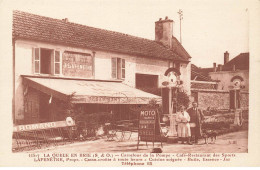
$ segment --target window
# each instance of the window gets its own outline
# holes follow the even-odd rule
[[[40,73],[43,74],[51,74],[52,70],[51,65],[51,56],[52,50],[46,49],[40,49]]]
[[[56,51],[51,49],[41,48],[35,48],[34,51],[34,56],[33,60],[34,64],[34,73],[37,74],[46,74],[59,75],[61,72],[61,62],[60,51]]]
[[[117,79],[125,79],[125,59],[117,58],[113,58],[111,59],[112,65],[112,78]]]
[[[121,68],[122,72],[122,79],[125,79],[125,59],[122,59],[122,70]]]
[[[35,54],[34,63],[34,72],[36,73],[40,73],[40,49],[38,48],[35,49],[35,53],[34,56]]]
[[[61,70],[60,66],[61,68],[60,64],[60,60],[61,62],[60,57],[60,52],[59,51],[55,51],[54,67],[55,69],[54,70],[54,74],[60,74],[60,68]]]

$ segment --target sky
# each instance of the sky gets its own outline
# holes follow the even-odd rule
[[[155,21],[166,16],[174,20],[174,27],[173,34],[179,41],[180,37],[180,24],[178,12],[181,8],[183,12],[182,29],[182,44],[192,58],[191,62],[200,67],[212,67],[213,63],[223,64],[224,51],[228,51],[231,59],[243,52],[249,52],[248,38],[249,36],[249,13],[247,1],[239,0],[217,0],[213,1],[207,0],[160,0],[99,0],[48,0],[24,0],[20,1],[9,1],[11,8],[23,11],[50,17],[59,19],[68,18],[70,22],[77,23],[90,26],[119,32],[154,40],[155,34]]]

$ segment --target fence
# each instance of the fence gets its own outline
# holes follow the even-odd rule
[[[60,121],[56,122],[48,122],[44,123],[32,124],[13,126],[13,140],[14,138],[13,147],[13,151],[20,151],[26,149],[26,148],[31,149],[41,148],[43,146],[48,146],[53,145],[64,144],[67,142],[73,142],[75,138],[79,138],[79,134],[77,132],[75,124],[73,121],[69,123],[68,121]]]

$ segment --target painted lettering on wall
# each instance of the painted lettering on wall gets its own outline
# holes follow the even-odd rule
[[[38,130],[48,129],[55,128],[65,127],[70,126],[74,126],[75,124],[75,122],[74,122],[70,125],[68,125],[66,121],[58,121],[56,122],[50,122],[42,123],[32,124],[22,125],[14,126],[13,128],[13,132],[29,131]]]
[[[92,62],[92,57],[90,54],[82,53],[78,53],[65,51],[63,54],[63,68],[62,66],[63,71],[63,75],[66,76],[74,77],[91,78],[92,76],[92,66],[93,60]]]

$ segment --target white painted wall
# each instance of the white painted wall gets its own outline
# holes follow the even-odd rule
[[[19,76],[24,74],[27,75],[33,74],[32,73],[32,48],[30,44],[22,43],[16,43],[15,48],[16,63],[15,64],[15,104],[16,102],[15,109],[15,117],[20,120],[24,118],[24,113],[23,115],[24,109],[24,94],[23,96],[24,88],[22,82],[22,78]]]
[[[106,80],[111,80],[111,58],[116,57],[125,59],[126,65],[126,77],[123,83],[128,85],[135,88],[135,74],[137,73],[157,75],[159,76],[159,86],[165,79],[164,73],[169,67],[169,61],[165,60],[136,56],[116,53],[100,51],[95,51],[95,60],[94,64],[95,72],[95,76],[90,78]],[[61,45],[51,44],[32,41],[16,40],[15,51],[16,62],[15,71],[15,86],[16,96],[15,100],[16,104],[15,109],[16,118],[23,119],[23,88],[22,81],[20,75],[33,75],[32,54],[32,49],[42,47],[40,48],[45,48],[57,50],[61,51],[62,53],[65,51],[69,51],[93,54],[93,51],[88,49],[69,47]],[[184,87],[186,91],[190,94],[190,64],[181,64],[183,65],[180,70],[181,72],[181,77],[184,82]],[[62,77],[64,75],[58,75]]]
[[[249,89],[249,71],[247,70],[237,70],[235,71],[224,71],[210,72],[209,75],[213,80],[218,80],[220,81],[218,85],[218,89],[229,90],[229,86],[233,85],[231,81],[231,79],[235,76],[241,76],[244,80],[245,89],[242,90],[248,91]]]
[[[180,67],[180,71],[181,75],[180,77],[182,81],[183,79],[183,86],[185,91],[188,95],[192,94],[190,92],[191,81],[190,83],[191,77],[191,63],[182,63]]]
[[[159,87],[164,80],[165,82],[164,75],[165,71],[169,68],[169,61],[165,60],[155,59],[141,57],[136,59],[136,73],[146,74],[157,75],[159,76]]]
[[[135,87],[135,79],[136,65],[135,63],[136,57],[130,55],[122,54],[107,52],[97,51],[95,55],[95,79],[110,80],[112,80],[111,76],[112,72],[111,63],[111,58],[120,58],[125,59],[125,79],[121,81],[124,83],[132,87]]]

